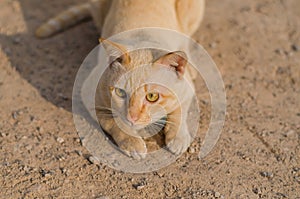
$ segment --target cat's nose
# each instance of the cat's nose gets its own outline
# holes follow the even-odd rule
[[[138,116],[134,115],[132,115],[128,113],[127,117],[128,121],[129,121],[133,124],[138,120]]]

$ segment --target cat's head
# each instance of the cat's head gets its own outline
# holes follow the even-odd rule
[[[180,84],[184,75],[187,62],[186,56],[184,52],[179,51],[167,53],[155,57],[153,51],[146,49],[142,49],[129,52],[126,51],[124,46],[110,42],[105,43],[105,47],[111,55],[121,54],[121,56],[116,56],[112,58],[112,61],[106,72],[106,79],[103,83],[104,85],[103,89],[107,89],[110,97],[111,103],[110,103],[115,119],[122,123],[135,129],[140,129],[153,123],[158,122],[169,113],[179,106],[178,97],[174,91],[169,88],[176,84]],[[118,52],[111,52],[113,51],[120,51]],[[161,83],[163,78],[163,84]]]

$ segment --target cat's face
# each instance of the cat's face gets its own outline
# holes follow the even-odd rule
[[[135,129],[140,129],[159,121],[167,115],[172,108],[178,104],[176,96],[170,90],[163,86],[156,84],[145,84],[135,89],[132,93],[130,89],[115,87],[110,88],[112,99],[112,105],[114,110],[119,110],[115,114],[123,120],[123,122]]]
[[[154,59],[151,52],[148,50],[139,50],[126,53],[114,60],[110,65],[106,74],[107,78],[103,82],[104,86],[100,87],[108,91],[110,98],[110,104],[113,115],[116,121],[133,129],[139,130],[151,124],[158,122],[173,110],[179,106],[178,100],[173,91],[168,88],[168,85],[180,82],[183,75],[186,63],[185,54],[181,52],[168,53],[158,58]],[[159,79],[168,79],[167,84],[163,85],[155,82]],[[124,47],[120,50],[124,53]]]

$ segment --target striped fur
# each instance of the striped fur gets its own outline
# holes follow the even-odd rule
[[[36,37],[40,38],[44,38],[49,37],[69,27],[74,25],[83,20],[91,17],[90,6],[89,2],[81,5],[74,6],[61,13],[55,17],[49,20],[38,28],[35,33]]]

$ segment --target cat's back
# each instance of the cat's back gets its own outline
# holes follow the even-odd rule
[[[128,30],[145,27],[158,27],[172,29],[180,31],[179,26],[177,19],[176,8],[176,0],[149,0],[151,1],[143,0],[112,0],[110,8],[105,20],[102,35],[104,37],[108,37],[115,34]]]
[[[109,10],[105,18],[102,34],[103,37],[108,37],[115,34],[125,31],[138,28],[149,27],[157,27],[171,29],[181,32],[188,35],[192,35],[196,31],[200,24],[202,20],[204,11],[205,4],[205,0],[112,0],[110,6]]]

